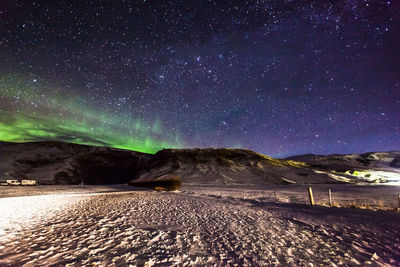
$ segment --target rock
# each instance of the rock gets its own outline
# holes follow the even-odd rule
[[[389,166],[393,168],[400,168],[400,156],[395,158],[390,162]]]

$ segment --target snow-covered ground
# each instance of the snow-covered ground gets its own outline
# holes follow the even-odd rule
[[[353,172],[348,171],[344,174],[350,175],[357,178],[360,178],[367,181],[371,183],[379,184],[390,185],[400,186],[400,173],[396,172],[385,171],[375,170],[363,170],[361,171],[351,171]]]
[[[392,211],[378,211],[342,208],[330,208],[305,205],[304,186],[272,186],[268,188],[218,188],[195,186],[186,186],[179,192],[129,191],[97,193],[90,194],[79,192],[64,194],[61,189],[56,195],[46,195],[0,198],[0,265],[64,265],[77,266],[97,264],[106,266],[137,265],[190,265],[243,266],[276,265],[294,266],[317,265],[381,265],[393,266],[400,265],[400,213]],[[396,187],[385,187],[361,189],[335,186],[333,190],[337,202],[352,195],[356,198],[367,196],[374,198],[385,197],[396,192]],[[313,186],[317,201],[324,202],[323,196],[328,186]]]

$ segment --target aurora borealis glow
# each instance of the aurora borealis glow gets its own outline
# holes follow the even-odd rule
[[[60,91],[51,92],[35,85],[36,81],[27,82],[22,77],[1,77],[1,85],[0,92],[2,97],[3,109],[0,115],[0,140],[6,141],[21,142],[43,140],[59,140],[73,143],[106,146],[154,153],[164,147],[171,147],[172,143],[157,140],[162,134],[162,129],[160,123],[156,118],[151,125],[138,119],[132,118],[123,113],[113,114],[109,112],[91,107],[87,101],[81,101],[79,97],[73,97]],[[172,141],[179,142],[178,136]]]
[[[283,156],[306,153],[347,153],[398,149],[400,145],[400,7],[399,1],[289,1],[41,1],[17,1],[5,0],[0,2],[0,140],[20,142],[44,140],[57,140],[84,144],[109,146],[153,153],[165,147],[244,147],[272,156]]]

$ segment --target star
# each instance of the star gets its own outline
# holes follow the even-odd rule
[[[346,1],[342,2],[292,1],[286,3],[266,1],[235,1],[234,5],[225,1],[168,1],[161,3],[157,1],[83,1],[72,3],[65,1],[44,2],[15,0],[3,5],[0,11],[1,46],[0,95],[0,141],[54,140],[114,147],[154,153],[165,147],[230,147],[239,145],[276,158],[305,153],[323,154],[394,150],[400,147],[399,125],[400,109],[399,77],[397,68],[400,57],[396,43],[400,42],[400,4],[395,1]]]

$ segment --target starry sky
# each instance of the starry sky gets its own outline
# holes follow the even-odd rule
[[[324,154],[395,150],[400,148],[400,1],[357,0],[329,1],[324,0],[240,1],[191,0],[187,1],[102,1],[98,0],[38,1],[1,0],[0,5],[0,140],[20,142],[44,140],[56,140],[84,144],[109,146],[153,153],[163,148],[176,147],[239,147],[276,157],[308,153]]]

